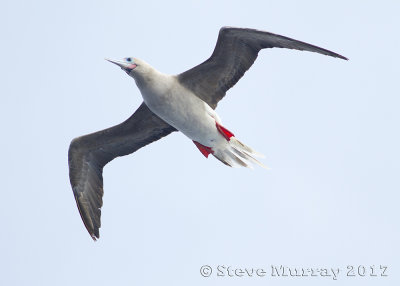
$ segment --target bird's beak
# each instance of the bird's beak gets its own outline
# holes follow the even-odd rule
[[[106,60],[119,66],[124,71],[128,74],[130,74],[131,71],[137,67],[138,66],[134,63],[133,62],[119,61],[108,59],[106,57]]]
[[[114,60],[112,60],[107,58],[104,60],[106,60],[117,65],[123,69],[123,70],[132,69],[132,65],[130,62],[129,64],[125,62]]]

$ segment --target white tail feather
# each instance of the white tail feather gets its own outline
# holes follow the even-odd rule
[[[224,146],[226,148],[218,149],[214,150],[214,156],[219,160],[225,164],[232,167],[241,167],[239,166],[245,167],[252,168],[252,164],[256,164],[264,168],[268,168],[256,159],[253,157],[259,157],[263,158],[265,156],[255,151],[251,148],[245,145],[238,140],[232,136],[229,141],[227,141],[228,144]]]

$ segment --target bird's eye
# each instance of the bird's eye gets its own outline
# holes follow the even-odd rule
[[[132,60],[132,58],[128,57],[130,58],[126,58],[126,61],[131,62]]]

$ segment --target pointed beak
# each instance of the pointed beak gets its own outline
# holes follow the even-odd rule
[[[137,65],[135,63],[123,61],[120,61],[108,59],[104,59],[112,63],[117,65],[123,70],[129,74],[130,74],[131,71],[136,68]]]
[[[110,59],[106,58],[104,59],[119,66],[120,67],[125,70],[126,69],[128,69],[131,64],[128,64],[124,62]]]

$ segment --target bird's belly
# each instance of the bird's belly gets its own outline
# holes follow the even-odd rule
[[[217,145],[222,139],[216,127],[215,119],[210,114],[210,109],[212,110],[205,102],[193,94],[189,93],[180,92],[161,95],[143,95],[144,100],[149,109],[166,122],[184,134],[192,140],[196,141],[206,146],[212,147]]]

